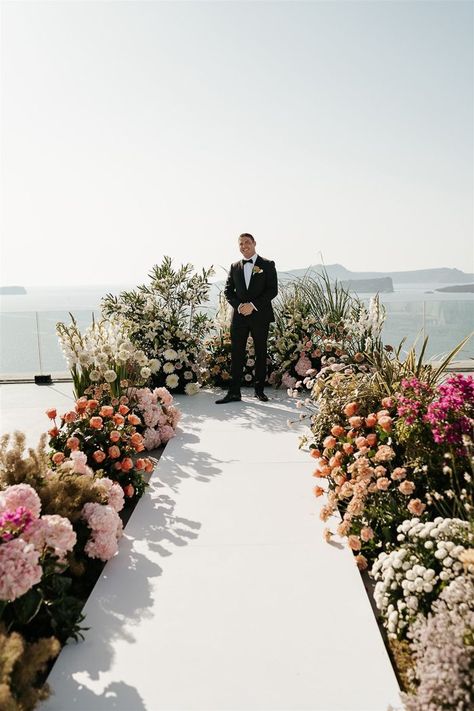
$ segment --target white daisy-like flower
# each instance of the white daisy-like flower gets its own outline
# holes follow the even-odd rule
[[[174,372],[175,368],[174,364],[170,362],[166,362],[163,366],[163,371],[168,374],[170,374]]]
[[[193,376],[193,373],[190,371],[185,371],[184,374],[184,379],[187,380],[192,380]]]
[[[92,382],[96,382],[100,380],[101,376],[100,372],[97,370],[91,370],[89,374],[89,377]]]
[[[172,374],[168,375],[165,382],[166,382],[166,386],[172,389],[176,388],[177,387],[179,383],[179,379],[177,375],[175,374]]]
[[[199,384],[194,382],[195,383],[187,383],[185,387],[185,393],[188,395],[194,395],[198,393],[200,388]]]
[[[170,349],[165,350],[163,354],[164,358],[169,361],[178,359],[178,354],[174,349],[168,348]]]
[[[160,360],[156,359],[151,359],[149,362],[149,366],[152,373],[156,373],[160,370],[161,366]]]
[[[150,368],[145,366],[146,367],[142,367],[140,371],[140,374],[143,379],[147,379],[149,378],[151,374],[151,370]]]
[[[107,370],[104,374],[104,378],[106,382],[110,383],[114,382],[117,378],[117,375],[115,371],[111,370]]]

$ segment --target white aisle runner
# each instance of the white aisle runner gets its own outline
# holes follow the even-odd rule
[[[264,404],[247,395],[242,403],[215,406],[213,393],[203,392],[194,397],[178,399],[184,414],[179,433],[167,446],[151,481],[151,485],[129,522],[117,556],[108,563],[85,608],[88,631],[84,642],[65,646],[48,680],[55,694],[41,707],[42,711],[79,711],[248,710],[383,711],[400,705],[397,683],[351,552],[322,542],[323,525],[318,516],[319,501],[312,496],[312,460],[298,449],[297,433],[286,426],[288,417],[296,418],[298,412],[285,394],[270,392],[271,401]]]

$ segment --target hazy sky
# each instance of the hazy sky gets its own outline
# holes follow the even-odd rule
[[[243,230],[255,234],[258,253],[275,260],[280,270],[303,267],[323,260],[357,270],[388,270],[448,266],[473,271],[473,3],[469,1],[382,0],[309,2],[117,2],[34,2],[2,2],[2,218],[1,283],[50,284],[139,283],[164,254],[200,267],[212,264],[226,268],[239,256],[235,240]]]

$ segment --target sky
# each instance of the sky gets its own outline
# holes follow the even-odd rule
[[[1,284],[33,285],[143,283],[152,266],[168,254],[176,264],[191,262],[197,269],[214,265],[219,280],[238,257],[237,238],[244,231],[255,235],[258,253],[274,260],[280,271],[321,263],[340,263],[352,270],[406,270],[446,266],[474,272],[474,159],[473,2],[460,0],[334,0],[307,2],[160,1],[3,2],[1,8]]]

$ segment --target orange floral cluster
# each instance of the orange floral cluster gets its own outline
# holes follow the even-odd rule
[[[126,497],[141,496],[145,486],[142,473],[152,472],[154,467],[152,460],[148,458],[135,458],[135,455],[144,450],[143,436],[134,429],[141,424],[141,419],[131,411],[127,404],[125,396],[112,405],[101,405],[98,400],[83,396],[76,401],[74,409],[59,416],[60,423],[55,422],[58,416],[55,408],[46,411],[47,416],[54,421],[54,426],[48,431],[52,453],[51,458],[53,465],[58,466],[74,452],[83,452],[87,458],[87,465],[95,471],[101,470],[108,476],[122,485]]]
[[[407,468],[396,464],[397,456],[391,436],[394,423],[392,412],[395,406],[394,398],[383,398],[381,410],[364,415],[360,411],[362,406],[357,402],[349,402],[343,409],[348,424],[344,426],[338,424],[333,426],[330,434],[323,440],[323,450],[311,449],[311,454],[316,460],[315,477],[328,480],[328,490],[319,485],[313,490],[317,497],[327,493],[327,503],[321,508],[320,517],[324,522],[338,510],[342,513],[342,520],[337,527],[337,533],[341,536],[347,536],[348,546],[355,552],[359,552],[364,544],[375,538],[374,529],[383,522],[383,515],[378,515],[378,503],[382,503],[380,497],[393,497],[393,506],[398,509],[404,505],[410,514],[419,516],[427,506],[418,498],[411,498],[417,486],[408,477]],[[366,557],[359,555],[356,560],[360,568],[365,569],[367,565]],[[331,533],[326,530],[325,539],[331,538]]]

